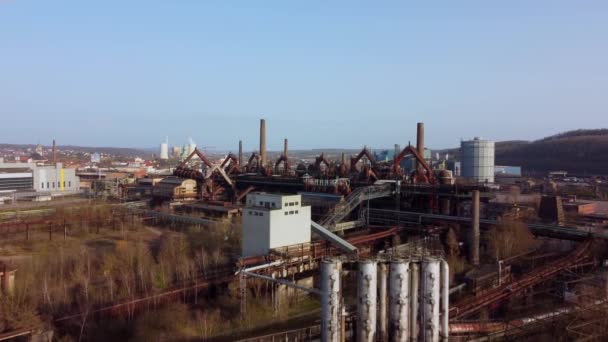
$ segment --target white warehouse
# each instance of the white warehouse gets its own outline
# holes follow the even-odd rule
[[[291,245],[310,242],[311,238],[311,213],[310,206],[302,206],[301,195],[289,195],[258,193],[252,193],[247,196],[246,205],[243,209],[242,242],[242,257],[268,254],[270,249]]]

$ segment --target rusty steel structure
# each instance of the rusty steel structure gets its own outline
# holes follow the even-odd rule
[[[583,242],[571,253],[559,259],[537,268],[528,273],[522,278],[503,284],[484,293],[478,297],[463,300],[450,308],[450,319],[453,320],[463,319],[477,312],[483,308],[499,303],[513,296],[542,283],[554,277],[562,271],[574,266],[584,261],[589,255],[593,239]]]
[[[239,141],[238,154],[229,153],[219,165],[215,165],[212,160],[196,148],[186,159],[177,166],[173,173],[177,177],[197,180],[200,198],[236,203],[240,200],[240,192],[252,186],[260,190],[293,193],[301,191],[327,192],[348,194],[356,187],[369,185],[379,180],[399,181],[409,184],[418,184],[435,185],[439,183],[435,173],[423,158],[424,133],[421,122],[418,126],[417,147],[409,145],[393,157],[392,161],[377,162],[372,152],[365,146],[357,155],[348,157],[344,153],[338,161],[330,160],[326,154],[322,153],[309,164],[300,163],[294,168],[291,163],[288,152],[288,139],[284,139],[283,151],[272,163],[268,160],[266,148],[266,120],[260,119],[260,132],[259,151],[251,153],[248,159],[244,161],[242,141]],[[400,166],[401,161],[407,157],[413,158],[417,166],[411,174],[404,173]],[[326,180],[331,180],[336,178],[348,180],[347,185],[343,180],[338,191],[335,186],[323,186]],[[194,168],[189,166],[196,156],[201,160],[201,168]]]

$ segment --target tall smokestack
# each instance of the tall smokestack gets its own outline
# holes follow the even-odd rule
[[[286,160],[288,157],[288,140],[286,137],[284,140],[284,149],[283,154]]]
[[[239,145],[238,160],[239,166],[242,166],[243,164],[243,155],[242,140],[239,140]]]
[[[424,155],[424,123],[420,122],[418,123],[417,124],[417,150],[419,154],[423,157]]]
[[[57,162],[57,152],[56,143],[55,139],[53,139],[52,154],[52,158],[53,164],[56,164]]]
[[[422,122],[418,122],[417,125],[417,143],[416,147],[418,152],[422,159],[424,159],[424,123]],[[422,165],[418,165],[419,168]]]
[[[265,167],[266,165],[266,134],[265,119],[261,119],[260,122],[260,145],[259,149],[260,157],[260,161],[261,167]]]
[[[472,222],[471,237],[469,249],[470,253],[470,261],[472,265],[477,266],[479,265],[479,255],[480,233],[480,195],[479,190],[473,190],[472,195],[471,214],[472,218]]]

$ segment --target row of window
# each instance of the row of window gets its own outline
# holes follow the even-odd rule
[[[272,206],[273,208],[277,206],[276,205],[274,202],[268,202],[260,201],[259,204],[260,206],[264,206],[268,207]]]
[[[300,203],[298,202],[289,202],[287,203],[286,201],[285,206],[296,206]]]
[[[61,186],[61,182],[46,182],[46,188],[49,189],[51,188],[51,184],[53,189],[56,187],[56,183],[58,188],[59,187]],[[45,183],[43,182],[41,182],[41,189],[44,189],[45,187]],[[68,181],[68,183],[67,187],[71,187],[71,181]],[[63,182],[63,186],[65,189],[66,185],[66,183],[64,180]]]
[[[249,215],[258,216],[264,216],[264,213],[262,212],[253,211],[249,211]]]
[[[298,214],[298,210],[294,210],[296,211],[286,211],[284,212],[285,216],[290,215]]]

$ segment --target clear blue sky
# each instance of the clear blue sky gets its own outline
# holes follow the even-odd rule
[[[270,149],[279,149],[285,136],[290,139],[290,148],[389,146],[415,140],[415,122],[425,121],[428,146],[436,148],[457,146],[460,139],[478,135],[495,140],[534,139],[569,129],[608,127],[608,1],[296,1],[219,1],[175,0],[118,1],[0,0],[0,143],[49,143],[54,136],[64,145],[155,147],[168,134],[171,143],[183,144],[190,135],[201,146],[236,149],[238,139],[243,139],[247,149],[257,146],[259,117],[266,117]]]

